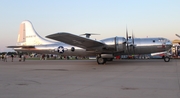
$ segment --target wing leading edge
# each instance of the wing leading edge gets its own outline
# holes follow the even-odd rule
[[[48,38],[59,41],[72,45],[80,47],[86,49],[94,48],[97,47],[104,46],[105,44],[98,41],[87,38],[82,37],[72,34],[64,32],[59,32],[61,33],[56,33],[51,35],[45,36]]]

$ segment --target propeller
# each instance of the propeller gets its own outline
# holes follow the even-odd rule
[[[132,30],[132,42],[134,46],[134,35]]]
[[[129,39],[127,27],[126,25],[126,50],[128,54],[129,52],[129,44],[128,39]]]
[[[134,35],[132,30],[132,41],[133,53],[135,53],[135,48],[134,39]]]
[[[128,43],[128,31],[126,26],[126,39]]]
[[[180,38],[180,35],[176,34],[175,35]]]
[[[133,43],[135,43],[133,31],[132,32],[132,36],[130,37],[128,35],[128,31],[126,26],[126,49],[127,53],[129,53],[131,49],[132,50],[134,54],[135,52],[135,44]],[[131,37],[131,42],[129,42],[129,37],[130,39]]]

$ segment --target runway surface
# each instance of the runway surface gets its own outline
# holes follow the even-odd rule
[[[143,60],[116,60],[112,62],[108,62],[103,65],[98,65],[95,60],[49,60],[45,61],[35,60],[29,60],[25,62],[18,62],[16,58],[12,63],[9,58],[8,62],[0,61],[0,98],[180,98],[180,60],[178,59],[171,60],[170,62],[165,62],[161,59]]]

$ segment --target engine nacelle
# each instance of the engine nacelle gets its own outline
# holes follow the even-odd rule
[[[125,51],[126,47],[126,39],[123,37],[112,37],[114,38],[109,38],[102,40],[101,41],[105,43],[107,46],[108,44],[108,48],[109,48],[113,51],[117,52],[121,52]]]

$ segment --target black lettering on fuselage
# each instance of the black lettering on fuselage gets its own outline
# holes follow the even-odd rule
[[[35,35],[29,35],[31,36],[26,36],[26,38],[32,38],[37,36]]]

